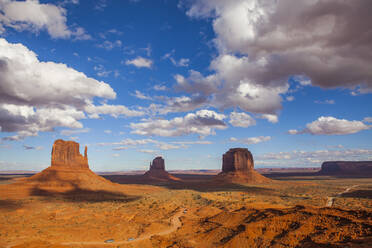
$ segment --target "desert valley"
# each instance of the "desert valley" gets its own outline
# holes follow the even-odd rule
[[[0,0],[0,248],[372,248],[372,0],[32,0]]]
[[[371,162],[359,163],[324,163],[319,172],[303,171],[289,172],[283,171],[260,174],[254,170],[254,162],[252,154],[245,148],[231,149],[223,155],[221,172],[217,175],[205,173],[169,174],[165,169],[165,160],[160,157],[155,158],[150,165],[149,171],[142,175],[112,175],[98,176],[89,169],[87,148],[82,156],[79,152],[79,144],[72,141],[58,140],[53,144],[51,166],[41,172],[31,176],[2,175],[0,189],[0,247],[8,248],[25,247],[209,247],[372,247],[372,201]]]

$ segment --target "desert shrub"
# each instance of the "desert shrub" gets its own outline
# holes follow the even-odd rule
[[[198,200],[202,199],[201,195],[199,194],[195,195],[193,197],[194,200]]]

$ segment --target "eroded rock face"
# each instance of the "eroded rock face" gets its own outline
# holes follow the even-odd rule
[[[160,157],[156,157],[153,161],[151,165],[150,163],[150,170],[164,170],[165,172],[165,163],[163,158],[159,156]]]
[[[180,180],[180,179],[168,173],[165,169],[165,163],[164,159],[160,156],[158,157],[156,157],[152,162],[152,164],[150,161],[150,167],[148,171],[144,174],[144,177],[150,180],[161,181],[167,181],[171,180],[175,181]]]
[[[232,149],[231,149],[223,155],[223,160],[222,171],[226,173],[231,172],[240,172],[245,173],[254,169],[254,164],[253,157],[251,153],[248,149],[244,148],[234,148]]]
[[[61,167],[88,168],[87,147],[85,147],[84,156],[81,155],[79,151],[79,143],[72,141],[66,141],[59,139],[54,142],[52,150],[51,159],[51,166],[54,167],[56,166]]]
[[[231,149],[223,155],[222,172],[214,178],[218,181],[233,183],[261,183],[268,182],[271,181],[254,170],[254,162],[253,157],[251,153],[248,149],[244,148],[235,148]]]

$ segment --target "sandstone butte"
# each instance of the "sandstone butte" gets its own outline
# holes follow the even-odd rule
[[[89,169],[87,153],[87,147],[85,145],[84,156],[81,155],[79,149],[79,143],[72,141],[64,141],[60,139],[55,141],[52,148],[51,159],[51,167],[60,167],[80,169]]]
[[[66,141],[59,139],[54,142],[51,154],[51,166],[36,174],[29,178],[24,179],[23,182],[30,184],[34,184],[41,187],[51,187],[77,189],[82,189],[80,188],[96,190],[108,189],[114,189],[115,184],[108,180],[102,177],[97,175],[89,169],[87,151],[87,147],[85,147],[84,156],[79,153],[79,143],[72,141]]]
[[[232,148],[223,155],[222,172],[218,174],[215,178],[215,180],[220,181],[235,183],[262,183],[269,182],[272,180],[265,177],[260,174],[254,170],[254,162],[253,157],[251,153],[248,149],[244,148]]]
[[[180,179],[168,173],[165,169],[165,162],[163,158],[159,156],[152,161],[152,164],[150,161],[150,165],[149,169],[143,176],[147,179],[158,181],[167,181],[171,180],[175,181],[179,181]]]
[[[371,176],[372,174],[372,161],[327,161],[322,164],[321,169],[318,174],[327,175],[333,175],[346,176],[350,175]]]

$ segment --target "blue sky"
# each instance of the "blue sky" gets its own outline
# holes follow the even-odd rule
[[[221,155],[232,147],[246,147],[253,152],[257,167],[316,167],[326,160],[372,160],[372,96],[372,51],[372,17],[363,10],[372,7],[370,1],[358,0],[348,2],[333,0],[327,2],[304,0],[294,9],[289,8],[291,1],[274,2],[253,0],[218,1],[206,0],[154,1],[146,0],[44,1],[38,0],[20,1],[0,0],[0,170],[39,170],[49,166],[51,147],[55,139],[76,140],[82,147],[87,144],[90,167],[97,171],[144,170],[156,155],[162,155],[166,160],[166,169],[217,169],[221,167]]]

